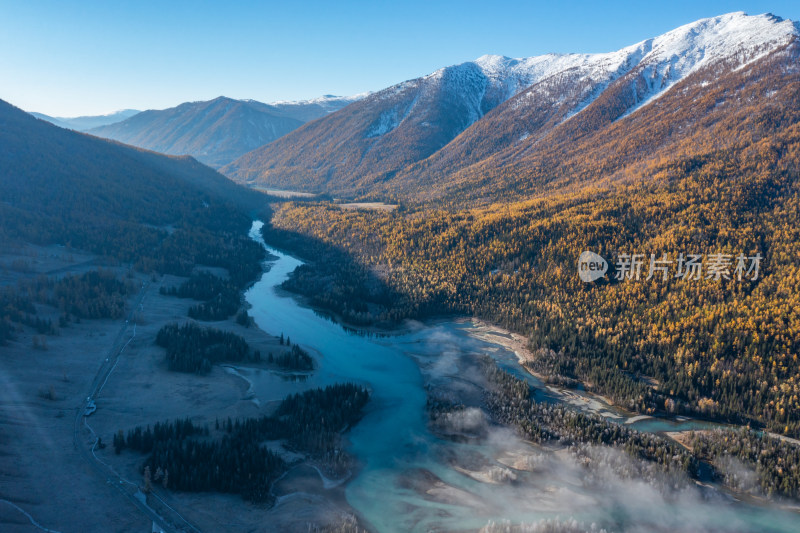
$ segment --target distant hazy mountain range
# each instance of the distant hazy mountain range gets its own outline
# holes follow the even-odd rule
[[[171,155],[190,155],[211,167],[219,167],[254,149],[272,141],[292,131],[307,122],[317,119],[342,108],[361,97],[345,97],[326,96],[312,100],[266,104],[252,100],[234,100],[223,96],[210,101],[185,103],[170,109],[144,111],[122,121],[88,130],[92,134]]]
[[[69,118],[65,117],[53,117],[40,113],[32,112],[31,114],[37,118],[44,120],[63,128],[72,129],[78,131],[86,131],[90,129],[116,123],[136,115],[140,111],[132,109],[125,109],[110,114],[95,116],[82,116]]]
[[[389,87],[298,129],[239,158],[220,170],[238,182],[310,191],[350,195],[394,196],[422,199],[448,198],[461,202],[519,195],[601,176],[610,180],[646,174],[653,165],[677,155],[697,153],[708,147],[723,148],[731,143],[753,142],[763,134],[786,125],[763,118],[797,104],[798,66],[798,25],[774,16],[733,13],[698,21],[611,53],[548,55],[519,59],[490,55]]]

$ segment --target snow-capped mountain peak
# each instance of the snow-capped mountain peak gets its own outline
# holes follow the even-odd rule
[[[710,62],[726,58],[742,50],[757,52],[772,44],[786,42],[791,36],[799,34],[794,23],[768,13],[759,15],[751,16],[743,12],[735,12],[719,16],[700,20],[684,25],[648,41],[651,49],[645,59],[663,59],[673,57],[683,58],[680,67],[694,66],[702,62]]]
[[[591,54],[547,54],[525,58],[511,58],[499,55],[484,55],[471,62],[494,84],[501,84],[509,89],[509,97],[555,74],[580,69],[584,75],[597,79],[619,76],[640,66],[651,67],[650,76],[659,83],[653,89],[653,96],[669,89],[673,84],[707,65],[724,60],[734,61],[740,67],[761,57],[799,35],[798,24],[770,14],[750,16],[743,12],[735,12],[692,22],[661,35],[609,53]],[[440,74],[452,66],[433,73]]]
[[[800,34],[795,23],[770,14],[750,16],[743,12],[735,12],[690,23],[654,38],[644,41],[623,50],[638,50],[645,52],[638,65],[646,69],[651,85],[648,97],[643,99],[636,107],[629,110],[628,114],[651,102],[667,91],[675,84],[698,70],[715,63],[726,62],[729,68],[740,68],[768,54]]]
[[[428,82],[443,79],[450,70],[476,68],[486,77],[487,83],[484,93],[503,101],[527,91],[526,97],[536,99],[549,90],[538,85],[546,82],[553,77],[588,80],[580,103],[569,112],[565,118],[573,116],[583,109],[613,81],[638,68],[645,70],[648,88],[640,94],[637,105],[628,110],[628,114],[646,105],[667,91],[679,81],[708,65],[724,61],[732,64],[731,68],[739,68],[762,57],[800,34],[797,23],[769,14],[750,16],[743,12],[735,12],[692,22],[661,35],[612,52],[589,54],[547,54],[524,58],[512,58],[500,55],[484,55],[473,61],[440,69],[421,79]]]
[[[338,109],[345,105],[362,99],[373,93],[370,92],[364,92],[349,96],[325,95],[306,100],[287,100],[271,102],[267,105],[278,106],[290,106],[309,105],[315,104],[325,108],[329,107]]]
[[[534,157],[542,144],[561,142],[565,147],[601,128],[610,127],[636,111],[656,110],[648,104],[666,95],[678,101],[680,93],[671,89],[681,83],[686,92],[699,91],[727,76],[742,79],[763,60],[786,65],[796,65],[798,24],[767,14],[751,16],[738,12],[700,20],[609,53],[547,54],[524,58],[490,55],[436,70],[431,74],[399,83],[363,98],[360,102],[307,126],[234,162],[229,171],[248,180],[262,172],[271,180],[291,182],[298,168],[302,168],[304,178],[322,189],[336,183],[344,190],[350,185],[397,180],[438,180],[457,171],[471,175],[512,162]],[[689,114],[705,110],[684,110]],[[774,53],[785,48],[787,53]]]

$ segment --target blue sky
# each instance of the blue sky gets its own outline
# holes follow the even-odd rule
[[[800,19],[800,1],[673,1],[661,3],[588,1],[584,2],[416,1],[237,2],[177,1],[70,1],[0,0],[0,98],[24,109],[59,116],[105,113],[123,108],[162,109],[187,101],[210,99],[220,95],[264,101],[311,98],[323,94],[352,94],[384,87],[489,53],[518,57],[553,52],[603,52],[618,49],[695,20],[732,11],[745,11],[750,14],[769,12],[795,20]]]

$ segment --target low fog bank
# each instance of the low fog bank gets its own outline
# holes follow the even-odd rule
[[[441,474],[436,490],[428,490],[425,499],[442,503],[435,495],[443,493],[442,483],[454,489],[447,492],[447,503],[483,519],[482,533],[553,532],[700,532],[795,531],[797,514],[766,506],[760,507],[740,502],[717,488],[699,484],[682,471],[641,459],[623,448],[586,442],[582,443],[537,445],[521,438],[517,430],[497,423],[483,405],[484,392],[492,389],[478,363],[488,346],[469,337],[441,331],[416,351],[428,392],[431,430],[447,443],[437,447],[437,461],[458,474]],[[743,465],[730,463],[744,485],[752,484],[752,474]],[[448,530],[448,520],[443,518],[440,525]]]

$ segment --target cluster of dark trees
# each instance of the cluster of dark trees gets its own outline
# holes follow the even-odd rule
[[[185,226],[170,232],[146,226],[131,225],[130,232],[115,233],[115,223],[97,230],[97,235],[87,240],[75,239],[68,241],[70,245],[103,254],[107,263],[130,262],[140,271],[166,273],[188,277],[197,264],[226,268],[230,273],[230,280],[195,279],[195,284],[218,290],[203,303],[192,307],[190,314],[199,319],[218,320],[235,314],[240,304],[240,290],[257,278],[261,271],[261,263],[265,256],[263,248],[245,235],[251,221],[231,206],[207,208],[229,218],[227,222],[219,222],[186,214]],[[117,279],[111,270],[96,270],[84,274],[66,276],[59,279],[42,276],[3,289],[16,295],[3,297],[5,311],[0,318],[0,343],[13,338],[14,323],[34,326],[38,333],[55,333],[55,328],[45,319],[30,318],[36,310],[11,304],[14,298],[22,298],[56,307],[62,312],[61,326],[65,325],[73,318],[119,318],[124,316],[126,300],[135,289],[131,283]],[[202,288],[196,287],[184,289],[187,294]],[[31,240],[49,242],[51,237]],[[191,226],[190,221],[198,222],[199,226]]]
[[[777,495],[794,498],[800,498],[800,446],[747,428],[736,430],[716,430],[691,433],[689,440],[689,444],[697,456],[712,463],[727,484],[746,491],[757,490],[769,497]],[[753,481],[747,478],[747,470],[755,474]]]
[[[341,449],[339,433],[348,429],[361,418],[363,409],[369,400],[370,393],[365,387],[349,383],[329,386],[323,389],[316,389],[289,396],[283,401],[274,415],[285,424],[287,431],[284,438],[288,438],[289,444],[299,449],[308,451],[330,459],[335,452]]]
[[[192,274],[190,278],[179,285],[170,287],[163,287],[159,290],[161,294],[176,296],[180,298],[190,298],[198,300],[209,300],[215,297],[221,292],[226,291],[232,288],[233,284],[207,271],[200,271]]]
[[[133,282],[119,280],[113,271],[99,269],[78,275],[70,275],[56,279],[42,276],[23,284],[22,290],[28,290],[37,301],[56,307],[64,315],[87,319],[110,318],[115,319],[124,317],[127,297],[137,289]]]
[[[160,290],[161,294],[176,296],[182,298],[190,298],[203,301],[203,303],[194,305],[189,309],[188,314],[192,319],[210,321],[223,320],[236,313],[241,303],[240,287],[231,280],[227,280],[206,271],[201,271],[192,274],[190,278],[179,285],[168,288],[162,287]]]
[[[149,473],[160,472],[167,488],[186,491],[214,491],[241,494],[244,498],[254,501],[269,501],[271,484],[286,470],[286,464],[279,456],[262,445],[264,440],[284,440],[291,448],[308,453],[323,461],[333,469],[347,464],[348,458],[342,450],[340,434],[358,421],[369,398],[369,392],[363,387],[349,383],[335,385],[290,396],[283,400],[274,415],[255,418],[217,420],[214,430],[193,424],[188,418],[131,429],[125,436],[121,430],[113,437],[115,449],[118,453],[127,448],[149,455],[143,467]]]
[[[249,327],[254,324],[254,320],[248,313],[247,309],[241,309],[236,316],[236,322],[240,325],[245,327]]]
[[[195,425],[188,417],[170,422],[156,422],[152,428],[148,425],[144,428],[140,426],[128,431],[127,436],[120,430],[113,438],[113,445],[117,454],[127,447],[142,452],[150,452],[157,441],[183,440],[193,436],[206,436],[210,434],[208,427]]]
[[[237,313],[241,305],[241,291],[253,282],[261,272],[261,262],[266,258],[266,252],[259,244],[242,234],[203,234],[196,231],[191,235],[180,235],[180,243],[185,244],[190,243],[195,252],[191,258],[181,259],[178,254],[169,264],[162,265],[162,269],[167,269],[172,273],[178,275],[191,275],[189,279],[176,287],[162,288],[161,293],[204,301],[189,308],[188,315],[195,320],[215,321],[223,320]],[[227,270],[229,276],[226,280],[207,271],[192,272],[192,267],[196,264],[220,267]],[[250,326],[250,320],[245,310],[237,314],[237,322],[246,326]],[[175,245],[168,239],[162,246],[171,246]],[[169,239],[177,240],[174,233]]]
[[[289,370],[309,371],[314,369],[313,358],[304,350],[296,344],[291,346],[289,351],[281,354],[274,358],[274,363],[283,368]]]
[[[16,338],[15,334],[20,323],[32,327],[40,334],[50,334],[55,333],[55,328],[51,320],[42,318],[36,315],[36,309],[31,298],[14,287],[0,287],[0,346]]]
[[[358,326],[373,325],[382,321],[382,314],[392,298],[379,281],[374,280],[368,271],[359,265],[344,261],[311,266],[301,264],[282,284],[282,288],[305,296],[311,305],[334,313],[342,318],[346,323]]]
[[[221,438],[211,438],[208,426],[196,426],[188,419],[157,423],[152,427],[131,429],[125,437],[121,430],[113,437],[116,454],[127,448],[150,455],[142,468],[148,473],[159,472],[165,477],[164,488],[195,492],[212,491],[241,494],[245,499],[256,501],[268,500],[270,484],[286,469],[286,464],[277,454],[259,445],[257,436],[239,433],[235,435],[223,434]]]
[[[563,353],[557,353],[551,349],[540,349],[535,351],[533,360],[529,360],[525,362],[526,368],[543,377],[546,383],[568,388],[576,388],[581,384],[578,380],[571,377],[575,375],[575,369],[572,361],[563,356]],[[644,394],[648,391],[642,391]]]
[[[269,490],[273,481],[279,477],[286,469],[286,463],[275,453],[251,439],[235,438],[224,436],[219,441],[209,442],[192,439],[181,442],[177,441],[159,442],[153,449],[146,465],[157,471],[159,465],[172,465],[161,469],[169,473],[168,487],[178,490],[197,492],[211,491],[240,494],[247,500],[261,502],[269,500]]]
[[[235,333],[189,322],[182,325],[172,323],[162,327],[156,337],[156,344],[166,349],[166,358],[170,370],[203,374],[209,373],[213,364],[224,362],[259,362],[263,359],[260,350],[252,350],[244,338]],[[275,356],[270,352],[267,361],[287,370],[304,371],[314,370],[313,357],[297,344],[293,344],[289,349]]]
[[[297,267],[283,283],[281,288],[303,295],[314,307],[334,313],[350,325],[392,325],[396,317],[390,315],[392,310],[399,305],[402,295],[395,291],[390,290],[388,286],[364,265],[356,261],[354,257],[331,243],[284,230],[273,224],[262,225],[262,235],[266,241],[278,247],[291,250],[298,255],[315,262]]]
[[[171,233],[161,243],[157,256],[151,258],[152,262],[149,266],[142,261],[147,261],[146,257],[137,263],[143,271],[154,270],[181,276],[190,276],[196,264],[222,268],[228,271],[230,281],[239,287],[244,287],[255,280],[261,272],[261,262],[265,257],[265,252],[262,246],[248,237],[247,232],[250,222],[246,219],[241,220],[236,216],[234,225],[223,224],[219,227],[184,227]],[[225,216],[224,212],[219,216]]]
[[[48,305],[57,308],[61,314],[58,326],[63,327],[75,319],[119,318],[125,315],[126,299],[136,288],[132,282],[119,280],[112,271],[99,269],[78,275],[70,275],[59,278],[53,278],[42,276],[22,281],[15,286],[0,287],[0,345],[15,338],[15,332],[20,324],[33,328],[39,334],[57,334],[57,328],[50,319],[38,316],[34,302]]]
[[[594,444],[612,446],[623,450],[631,456],[657,465],[666,472],[681,471],[693,476],[698,474],[699,462],[691,453],[669,440],[654,434],[640,432],[609,421],[598,415],[582,413],[559,405],[537,402],[532,399],[529,386],[526,382],[499,368],[493,360],[488,357],[481,362],[489,387],[485,393],[485,400],[488,410],[498,422],[515,427],[526,438],[536,442],[555,442],[566,445]]]
[[[426,412],[428,416],[430,428],[444,438],[454,438],[459,440],[465,438],[480,437],[485,435],[485,428],[480,424],[466,424],[462,422],[467,408],[464,404],[454,401],[448,397],[436,394],[428,390],[426,405]]]
[[[186,323],[182,325],[174,324],[166,325],[159,330],[156,339],[156,344],[166,349],[166,357],[170,370],[183,372],[208,373],[214,363],[226,361],[235,362],[260,360],[260,351],[251,352],[250,348],[245,339],[235,333],[223,331],[212,327],[205,327],[192,323]]]
[[[261,272],[261,262],[267,255],[262,246],[246,236],[248,224],[237,223],[232,227],[223,222],[220,228],[211,229],[203,227],[184,227],[167,234],[157,248],[156,252],[144,253],[137,258],[136,265],[142,271],[156,271],[186,277],[190,277],[196,264],[224,268],[229,272],[229,281],[240,289],[253,282]]]

